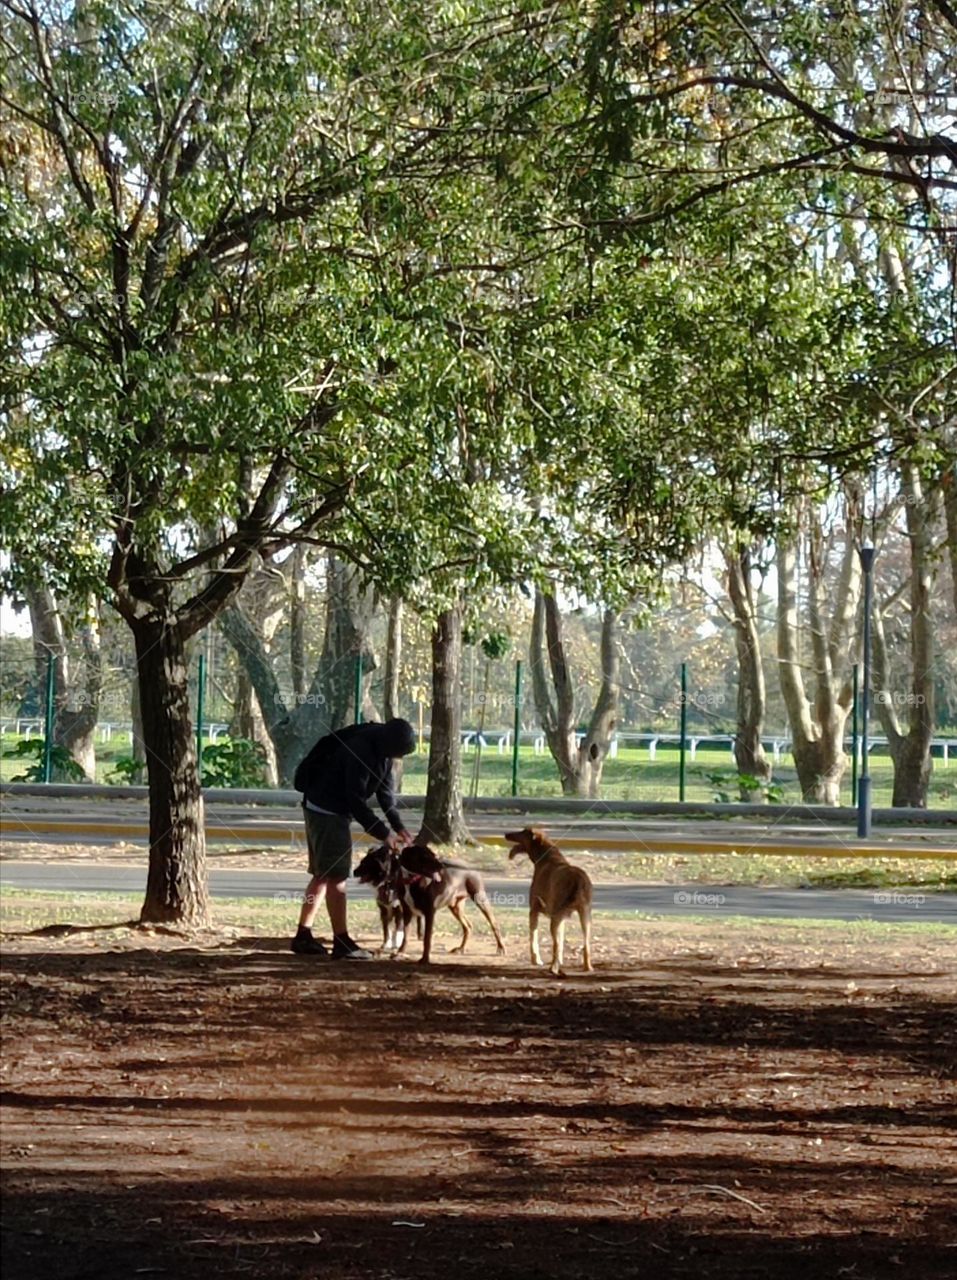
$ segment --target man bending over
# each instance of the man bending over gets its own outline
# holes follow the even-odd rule
[[[347,933],[346,881],[351,872],[352,852],[351,819],[357,821],[367,833],[395,850],[413,842],[396,809],[392,771],[392,759],[410,754],[417,744],[414,729],[407,720],[395,718],[385,724],[371,723],[349,726],[321,738],[297,768],[293,786],[302,793],[309,857],[310,880],[304,896],[298,930],[290,948],[300,954],[328,954],[325,947],[312,935],[312,926],[319,904],[325,899],[333,934],[333,959],[371,960],[372,954],[357,945]],[[374,794],[393,831],[376,815],[367,802]]]

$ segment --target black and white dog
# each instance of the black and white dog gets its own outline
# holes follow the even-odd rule
[[[388,948],[391,942],[398,954],[406,951],[409,925],[413,916],[426,924],[421,963],[429,964],[435,916],[438,910],[448,906],[463,930],[462,942],[452,952],[463,952],[472,930],[463,912],[464,901],[470,897],[488,921],[495,937],[499,954],[504,954],[505,946],[494,918],[480,874],[460,864],[441,860],[426,845],[412,845],[394,854],[385,845],[370,850],[355,869],[354,874],[359,881],[375,886],[383,931],[383,947]]]

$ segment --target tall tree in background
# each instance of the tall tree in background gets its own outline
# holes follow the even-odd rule
[[[762,736],[765,730],[767,694],[754,583],[753,548],[739,540],[732,546],[722,546],[727,572],[727,589],[732,608],[737,666],[737,698],[734,749],[735,762],[739,775],[767,783],[771,777],[771,765],[764,750]],[[742,788],[741,799],[756,799],[752,790]],[[766,794],[762,788],[757,794]]]
[[[792,751],[804,800],[836,806],[840,801],[840,788],[847,764],[844,748],[845,725],[852,706],[851,666],[857,649],[856,622],[861,592],[861,573],[852,519],[847,518],[835,539],[824,530],[821,512],[806,501],[797,514],[794,534],[779,537],[777,550],[778,598],[778,671],[792,735]],[[800,602],[802,595],[807,599],[807,623],[801,619]],[[805,585],[803,594],[798,588],[801,576]]]
[[[600,647],[601,680],[596,701],[586,716],[586,726],[579,742],[577,730],[584,708],[577,706],[564,641],[561,612],[555,596],[538,590],[535,599],[529,660],[536,709],[552,755],[557,763],[563,794],[573,796],[596,797],[599,791],[603,767],[618,720],[621,662],[618,635],[618,616],[612,608],[603,610]]]

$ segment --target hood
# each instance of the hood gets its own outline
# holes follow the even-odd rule
[[[381,726],[380,741],[385,754],[391,757],[400,757],[409,754],[415,750],[417,740],[415,731],[411,723],[404,719],[394,718]]]

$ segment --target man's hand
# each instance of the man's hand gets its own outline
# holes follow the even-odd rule
[[[413,837],[405,828],[397,833],[391,833],[387,838],[385,843],[391,851],[398,852],[403,848],[413,843]]]

